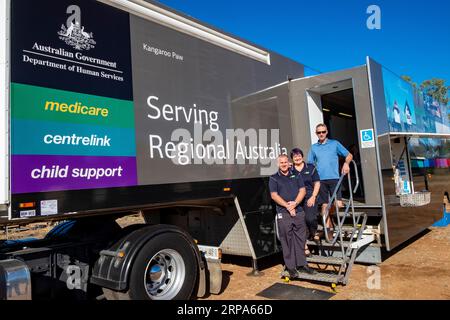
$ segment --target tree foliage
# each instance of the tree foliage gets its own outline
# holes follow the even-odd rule
[[[404,76],[401,76],[401,78],[410,84],[416,89],[417,89],[417,83],[413,82],[411,77],[406,75],[402,75]]]
[[[445,105],[447,105],[449,101],[448,94],[449,89],[450,91],[450,86],[446,86],[445,81],[446,80],[436,78],[432,78],[434,79],[423,81],[420,86],[420,90],[433,97],[433,99]]]
[[[430,80],[426,80],[421,83],[419,87],[418,87],[417,83],[413,82],[411,77],[403,74],[402,79],[411,84],[414,88],[422,91],[426,94],[430,96],[435,100],[445,105],[447,105],[449,101],[449,97],[448,95],[450,88],[450,86],[447,86],[444,79],[434,78]]]

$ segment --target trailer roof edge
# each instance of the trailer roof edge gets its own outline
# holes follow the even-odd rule
[[[433,133],[413,132],[389,132],[379,135],[379,137],[385,136],[396,137],[402,137],[421,138],[437,138],[450,139],[450,133]]]
[[[148,2],[141,0],[96,0],[112,6],[151,21],[208,42],[234,52],[264,63],[268,65],[271,65],[270,53],[261,49],[218,31],[175,13]]]

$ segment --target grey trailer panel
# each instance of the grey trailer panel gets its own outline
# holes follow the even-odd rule
[[[231,101],[231,122],[234,128],[249,128],[256,129],[261,137],[267,132],[269,145],[279,141],[280,145],[288,150],[293,146],[289,94],[288,92],[287,81],[278,85],[261,90],[238,98]],[[259,174],[265,176],[273,174],[278,168],[273,166],[277,161],[271,163],[268,159],[261,159],[261,163],[265,165],[261,167]],[[244,167],[247,174],[251,172],[252,168],[248,165]],[[274,133],[273,130],[277,131],[279,135],[279,140]]]
[[[269,65],[245,57],[223,48],[135,16],[131,16],[131,47],[133,66],[133,87],[135,111],[137,163],[138,181],[140,185],[144,185],[229,179],[253,178],[261,176],[260,167],[255,161],[239,161],[238,148],[229,136],[233,129],[239,129],[256,131],[260,129],[278,129],[278,127],[265,127],[277,121],[278,113],[271,112],[272,118],[259,117],[261,107],[257,104],[250,108],[234,108],[234,102],[255,92],[278,84],[290,76],[303,76],[303,66],[271,52],[271,64]],[[211,157],[201,156],[198,150],[201,145],[216,147]],[[266,142],[260,139],[248,141],[253,148]],[[155,55],[162,50],[168,54]],[[178,150],[172,150],[175,142]],[[245,120],[236,123],[235,119]],[[182,148],[179,142],[186,146]],[[254,121],[259,118],[262,122]]]
[[[293,147],[289,94],[288,87],[288,82],[286,82],[236,99],[231,102],[232,114],[232,123],[235,128],[241,128],[247,126],[257,129],[280,129],[279,134],[279,140],[281,145],[289,150]],[[253,180],[251,185],[249,184],[247,190],[241,190],[243,192],[251,194],[251,202],[260,204],[257,210],[244,210],[245,223],[250,237],[256,258],[261,258],[279,251],[279,245],[274,230],[274,214],[268,186],[268,179]],[[262,168],[261,175],[270,175],[277,171],[276,162],[269,159],[268,159],[267,166]],[[251,166],[245,166],[247,172],[251,172]],[[274,139],[273,135],[270,139]]]
[[[367,57],[367,68],[368,74],[372,108],[371,109],[375,124],[374,129],[374,133],[376,137],[377,147],[377,160],[379,164],[378,177],[380,184],[383,218],[381,222],[381,229],[384,236],[384,244],[388,250],[390,250],[389,241],[389,235],[387,225],[386,208],[384,190],[384,181],[381,168],[386,167],[392,168],[392,161],[391,157],[383,156],[384,155],[390,154],[390,145],[388,139],[379,138],[379,130],[387,130],[387,114],[378,112],[380,110],[379,101],[375,97],[383,93],[383,87],[382,83],[372,81],[380,76],[376,74],[382,70],[372,67],[374,61]]]
[[[426,229],[442,217],[444,193],[450,191],[449,172],[449,168],[429,168],[425,169],[427,177],[420,175],[413,174],[413,182],[416,190],[420,191],[427,188],[431,193],[430,203],[417,207],[403,207],[398,196],[396,196],[395,185],[393,181],[394,176],[392,166],[387,167],[382,167],[383,189],[385,199],[385,203],[387,231],[388,236],[386,244],[388,250],[392,249]],[[379,143],[384,145],[383,149],[398,150],[397,144],[403,144],[404,140],[389,136],[379,137]],[[436,143],[436,148],[443,148],[450,140],[440,139]],[[382,158],[392,157],[394,154],[398,156],[398,152],[392,151],[388,153],[381,154]],[[381,163],[388,163],[389,159],[384,159]],[[412,145],[408,145],[409,150]]]

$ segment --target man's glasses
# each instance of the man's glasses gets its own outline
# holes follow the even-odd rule
[[[317,131],[316,134],[325,134],[328,132],[326,131]]]

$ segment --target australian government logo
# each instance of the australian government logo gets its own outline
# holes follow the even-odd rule
[[[71,25],[67,28],[63,24],[61,31],[58,32],[59,38],[64,41],[68,45],[73,47],[78,50],[88,50],[95,47],[96,42],[93,38],[92,32],[88,33],[84,31],[84,27],[80,28],[79,22],[76,22],[74,25],[71,21]]]
[[[80,7],[76,5],[71,5],[67,7],[66,13],[69,15],[64,26],[63,24],[57,34],[61,40],[74,49],[75,51],[60,47],[54,47],[44,43],[34,42],[31,48],[23,49],[23,62],[31,64],[37,67],[42,67],[72,72],[92,77],[102,78],[108,80],[121,82],[125,81],[124,72],[118,68],[117,61],[112,61],[88,55],[87,51],[94,48],[97,44],[94,38],[93,32],[88,32],[84,25],[82,24]]]
[[[66,13],[71,14],[68,18],[65,25],[63,24],[60,31],[58,33],[60,39],[64,41],[68,45],[78,50],[89,50],[95,47],[96,42],[93,37],[93,33],[85,31],[85,27],[81,23],[81,10],[79,6],[75,5],[68,6]]]

